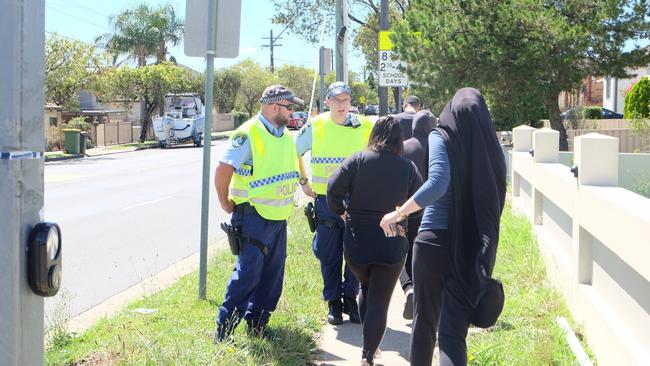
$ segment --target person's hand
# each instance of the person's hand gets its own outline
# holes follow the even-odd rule
[[[396,210],[385,215],[382,219],[380,223],[381,228],[383,229],[385,233],[392,233],[392,231],[390,227],[391,224],[394,224],[398,222],[401,216]]]
[[[345,222],[347,221],[348,215],[347,211],[344,211],[344,213],[340,215],[341,219]]]
[[[235,203],[231,200],[230,199],[225,202],[226,203],[221,203],[221,206],[224,212],[228,213],[226,214],[230,214],[234,211],[235,207]]]
[[[305,183],[307,184],[301,185],[302,190],[305,195],[309,197],[314,198],[316,197],[316,195],[313,191],[309,182]]]

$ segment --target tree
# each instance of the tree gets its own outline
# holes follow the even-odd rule
[[[238,109],[245,109],[251,118],[259,106],[259,101],[265,88],[272,84],[277,83],[276,77],[269,71],[263,68],[251,59],[246,59],[232,66],[234,70],[240,73],[242,77],[240,91],[237,100]]]
[[[646,118],[650,117],[650,78],[644,77],[633,85],[630,91],[626,94],[625,99],[624,116],[626,119],[639,118]]]
[[[184,28],[183,20],[176,17],[173,6],[169,4],[155,8],[143,3],[109,17],[109,22],[112,32],[101,35],[95,39],[97,43],[108,50],[115,53],[115,59],[122,54],[128,54],[127,60],[134,59],[139,67],[145,66],[148,58],[155,57],[157,63],[165,62],[169,44],[176,45],[182,40]]]
[[[560,149],[567,150],[566,131],[560,119],[558,99],[561,91],[574,89],[589,74],[605,74],[620,77],[626,77],[626,68],[648,63],[650,57],[640,46],[624,47],[628,42],[646,38],[650,27],[648,20],[649,10],[645,0],[573,0],[565,1],[515,0],[507,1],[414,0],[405,20],[396,27],[395,48],[409,65],[408,73],[411,79],[429,86],[439,101],[448,99],[458,87],[471,85],[481,89],[493,109],[505,107],[513,109],[523,116],[535,113],[537,103],[542,103],[548,114],[552,127],[560,132]],[[522,107],[525,101],[532,105]]]
[[[45,93],[46,101],[52,102],[69,110],[78,109],[79,105],[77,95],[80,90],[90,87],[99,68],[99,58],[95,53],[95,47],[76,40],[67,40],[55,34],[47,38],[45,48]]]
[[[124,100],[127,107],[132,100],[142,100],[145,105],[145,112],[142,119],[140,141],[144,142],[147,131],[151,123],[151,117],[158,104],[159,100],[169,93],[187,92],[193,84],[193,78],[191,73],[188,69],[182,68],[170,63],[159,64],[135,68],[122,67],[105,70],[100,76],[97,85],[96,92],[103,100]]]
[[[290,65],[286,64],[275,70],[280,83],[290,89],[297,96],[305,101],[305,107],[309,109],[309,103],[311,96],[314,74],[315,70],[302,66]],[[314,99],[317,100],[319,94],[317,89]]]
[[[214,78],[215,86],[213,96],[214,94],[214,101],[218,111],[222,113],[227,113],[231,112],[235,105],[242,82],[242,74],[233,68],[225,68],[216,71]]]

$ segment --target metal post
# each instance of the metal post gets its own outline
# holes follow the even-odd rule
[[[44,329],[44,313],[43,298],[32,293],[27,280],[27,243],[30,229],[43,218],[43,174],[44,170],[43,153],[45,144],[44,121],[44,18],[45,0],[0,0],[0,44],[2,44],[4,57],[0,57],[0,99],[6,103],[0,110],[0,188],[0,286],[2,292],[0,299],[0,365],[7,366],[30,365],[44,365],[43,333]]]
[[[205,109],[205,123],[203,136],[204,140],[203,153],[202,194],[201,217],[200,259],[199,268],[199,296],[202,300],[206,298],[207,253],[208,240],[209,206],[210,173],[211,136],[214,82],[214,63],[215,51],[216,29],[215,21],[217,16],[217,7],[216,0],[209,0],[208,4],[208,9],[210,16],[208,16],[208,36],[206,56]]]
[[[403,89],[402,87],[398,87],[397,90],[397,97],[395,102],[396,104],[396,113],[399,113],[403,111],[402,108],[402,95]]]
[[[379,114],[384,115],[388,114],[388,87],[378,87],[378,95],[380,103],[380,109]],[[381,0],[380,25],[380,30],[386,30],[389,28],[388,17],[388,0]]]
[[[270,33],[270,67],[271,73],[274,73],[274,51],[273,53],[274,45],[273,32],[271,28]]]
[[[319,107],[319,112],[321,113],[325,112],[324,101],[326,91],[325,78],[325,47],[321,46],[319,52],[319,66],[320,84]]]
[[[335,31],[336,43],[336,48],[335,52],[336,56],[336,80],[348,83],[347,50],[347,12],[348,14],[347,0],[336,0],[336,27]]]

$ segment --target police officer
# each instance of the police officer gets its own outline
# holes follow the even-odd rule
[[[293,109],[293,105],[302,105],[303,101],[295,97],[293,93],[281,85],[272,85],[265,89],[260,100],[262,105],[260,113],[239,127],[231,137],[231,144],[221,158],[215,174],[215,184],[221,208],[227,213],[232,213],[231,224],[240,229],[243,246],[227,285],[223,303],[219,310],[216,322],[215,342],[224,341],[243,317],[247,323],[249,334],[263,335],[271,313],[275,309],[281,294],[285,265],[287,233],[286,220],[293,211],[293,199],[299,177],[298,159],[293,139],[285,128]]]
[[[300,159],[301,178],[300,183],[305,194],[315,198],[315,209],[317,221],[316,233],[313,240],[313,250],[320,263],[324,285],[322,298],[329,303],[328,323],[336,325],[343,323],[342,312],[348,313],[351,322],[360,323],[360,318],[356,299],[359,289],[359,283],[346,264],[343,271],[343,235],[345,224],[342,218],[329,211],[325,196],[329,177],[339,166],[344,159],[356,152],[366,148],[373,123],[364,117],[349,113],[351,105],[351,91],[349,86],[342,82],[335,82],[329,86],[325,102],[331,110],[315,117],[301,129],[296,139],[297,152],[301,157],[306,151],[311,150],[311,166],[312,177],[311,185],[306,177],[305,170]]]

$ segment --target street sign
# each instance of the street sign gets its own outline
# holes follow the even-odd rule
[[[241,0],[214,0],[217,6],[216,29],[216,33],[215,58],[236,58],[239,54],[240,26],[241,12]],[[186,0],[185,32],[184,43],[184,51],[186,56],[193,57],[205,57],[206,55],[208,20],[208,0]]]
[[[406,70],[406,63],[399,60],[398,54],[393,51],[387,51],[383,50],[379,52],[379,87],[404,87],[408,86],[408,79],[406,73],[401,70]]]

